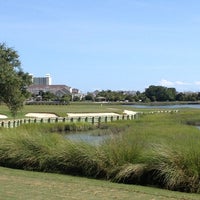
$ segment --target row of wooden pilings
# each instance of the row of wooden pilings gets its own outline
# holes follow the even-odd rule
[[[83,117],[65,117],[47,118],[30,118],[11,120],[4,120],[0,122],[0,127],[7,128],[14,128],[22,125],[23,124],[42,123],[48,123],[71,122],[86,122],[94,124],[100,123],[104,123],[109,122],[120,120],[132,120],[137,118],[138,116],[138,114],[134,114],[136,115],[117,115],[109,116]]]
[[[120,120],[131,120],[139,118],[140,115],[148,114],[163,113],[175,113],[179,111],[177,110],[163,110],[165,111],[160,110],[162,111],[143,112],[139,112],[133,115],[118,115],[108,116],[84,117],[65,117],[47,118],[30,118],[11,120],[6,120],[0,121],[0,127],[7,128],[14,128],[19,126],[23,124],[40,123],[47,123],[70,122],[86,122],[94,124],[100,123],[104,123],[109,122]]]

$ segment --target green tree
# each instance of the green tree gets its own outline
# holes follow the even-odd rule
[[[56,99],[56,95],[48,91],[47,92],[43,92],[41,96],[42,96],[42,100],[45,101],[52,101]]]
[[[59,100],[61,103],[69,104],[71,99],[71,95],[67,94],[66,94],[62,96]]]
[[[8,47],[4,44],[0,44],[0,100],[6,104],[10,110],[13,116],[15,116],[19,110],[23,107],[24,100],[29,96],[29,94],[26,90],[27,86],[31,84],[31,76],[28,75],[28,73],[24,73],[21,67],[20,66],[21,64],[19,60],[19,56],[17,52],[13,49]]]
[[[172,101],[176,99],[176,89],[174,88],[169,88],[161,86],[156,86],[152,85],[150,86],[145,91],[145,95],[152,101]]]
[[[91,93],[87,93],[87,95],[83,98],[87,101],[94,101],[94,95]]]

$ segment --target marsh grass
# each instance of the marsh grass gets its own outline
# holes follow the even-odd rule
[[[104,124],[98,127],[108,131],[111,136],[100,145],[96,146],[83,142],[76,142],[64,139],[62,135],[54,132],[59,132],[74,130],[90,130],[96,127],[83,123],[77,124],[70,124],[60,123],[56,124],[24,125],[15,129],[1,129],[0,136],[0,165],[8,167],[40,171],[53,172],[98,178],[110,180],[116,182],[133,184],[148,185],[174,190],[190,192],[200,192],[200,132],[197,128],[187,125],[187,120],[197,119],[200,114],[200,112],[183,111],[176,114],[163,113],[155,114],[145,114],[138,119],[133,121],[121,121]]]

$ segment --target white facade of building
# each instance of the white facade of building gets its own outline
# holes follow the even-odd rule
[[[45,86],[50,85],[52,85],[52,80],[50,74],[46,74],[46,76],[44,77],[34,77],[33,75],[32,82],[33,80],[33,85],[47,85]]]

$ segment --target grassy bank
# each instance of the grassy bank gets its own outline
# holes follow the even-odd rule
[[[111,183],[107,181],[98,181],[93,179],[89,179],[64,175],[44,173],[16,170],[5,168],[0,167],[0,199],[5,200],[25,200],[29,199],[34,200],[45,200],[43,199],[54,200],[74,199],[85,200],[101,200],[124,199],[131,200],[129,199],[140,200],[148,200],[152,199],[159,200],[198,200],[200,195],[182,193],[178,192],[170,192],[170,191],[146,187],[137,186]]]
[[[139,119],[131,121],[120,121],[106,124],[102,124],[102,128],[110,130],[111,138],[100,145],[96,146],[82,142],[76,142],[65,139],[60,134],[52,133],[58,129],[65,130],[66,124],[59,124],[59,127],[52,129],[54,125],[42,126],[37,125],[31,126],[22,126],[15,129],[2,129],[0,133],[0,166],[24,169],[69,174],[109,180],[114,182],[145,185],[150,185],[167,189],[189,192],[200,193],[200,162],[199,158],[200,152],[200,133],[198,129],[187,124],[198,120],[200,115],[200,111],[183,109],[178,113],[168,113],[148,114],[142,115]],[[71,126],[84,127],[84,125],[76,124]]]
[[[144,111],[146,112],[154,110],[160,110],[158,109],[145,109],[130,107],[129,105],[125,105],[113,103],[94,103],[88,102],[90,103],[72,103],[68,105],[25,105],[23,109],[17,114],[16,118],[24,118],[27,113],[51,113],[61,117],[66,117],[68,112],[69,113],[108,113],[112,112],[122,114],[125,109],[127,110],[140,111]],[[0,105],[0,114],[4,114],[10,118],[12,118],[11,114],[8,108],[4,105]]]
[[[120,105],[112,104],[90,103],[72,103],[68,105],[25,105],[22,111],[20,111],[16,117],[19,118],[24,118],[25,114],[30,113],[52,113],[57,115],[58,116],[64,117],[67,116],[67,113],[88,113],[93,112],[91,113],[111,112],[122,113],[124,109],[124,106]],[[0,114],[2,114],[6,115],[10,118],[12,118],[12,117],[8,109],[5,105],[0,105]]]

